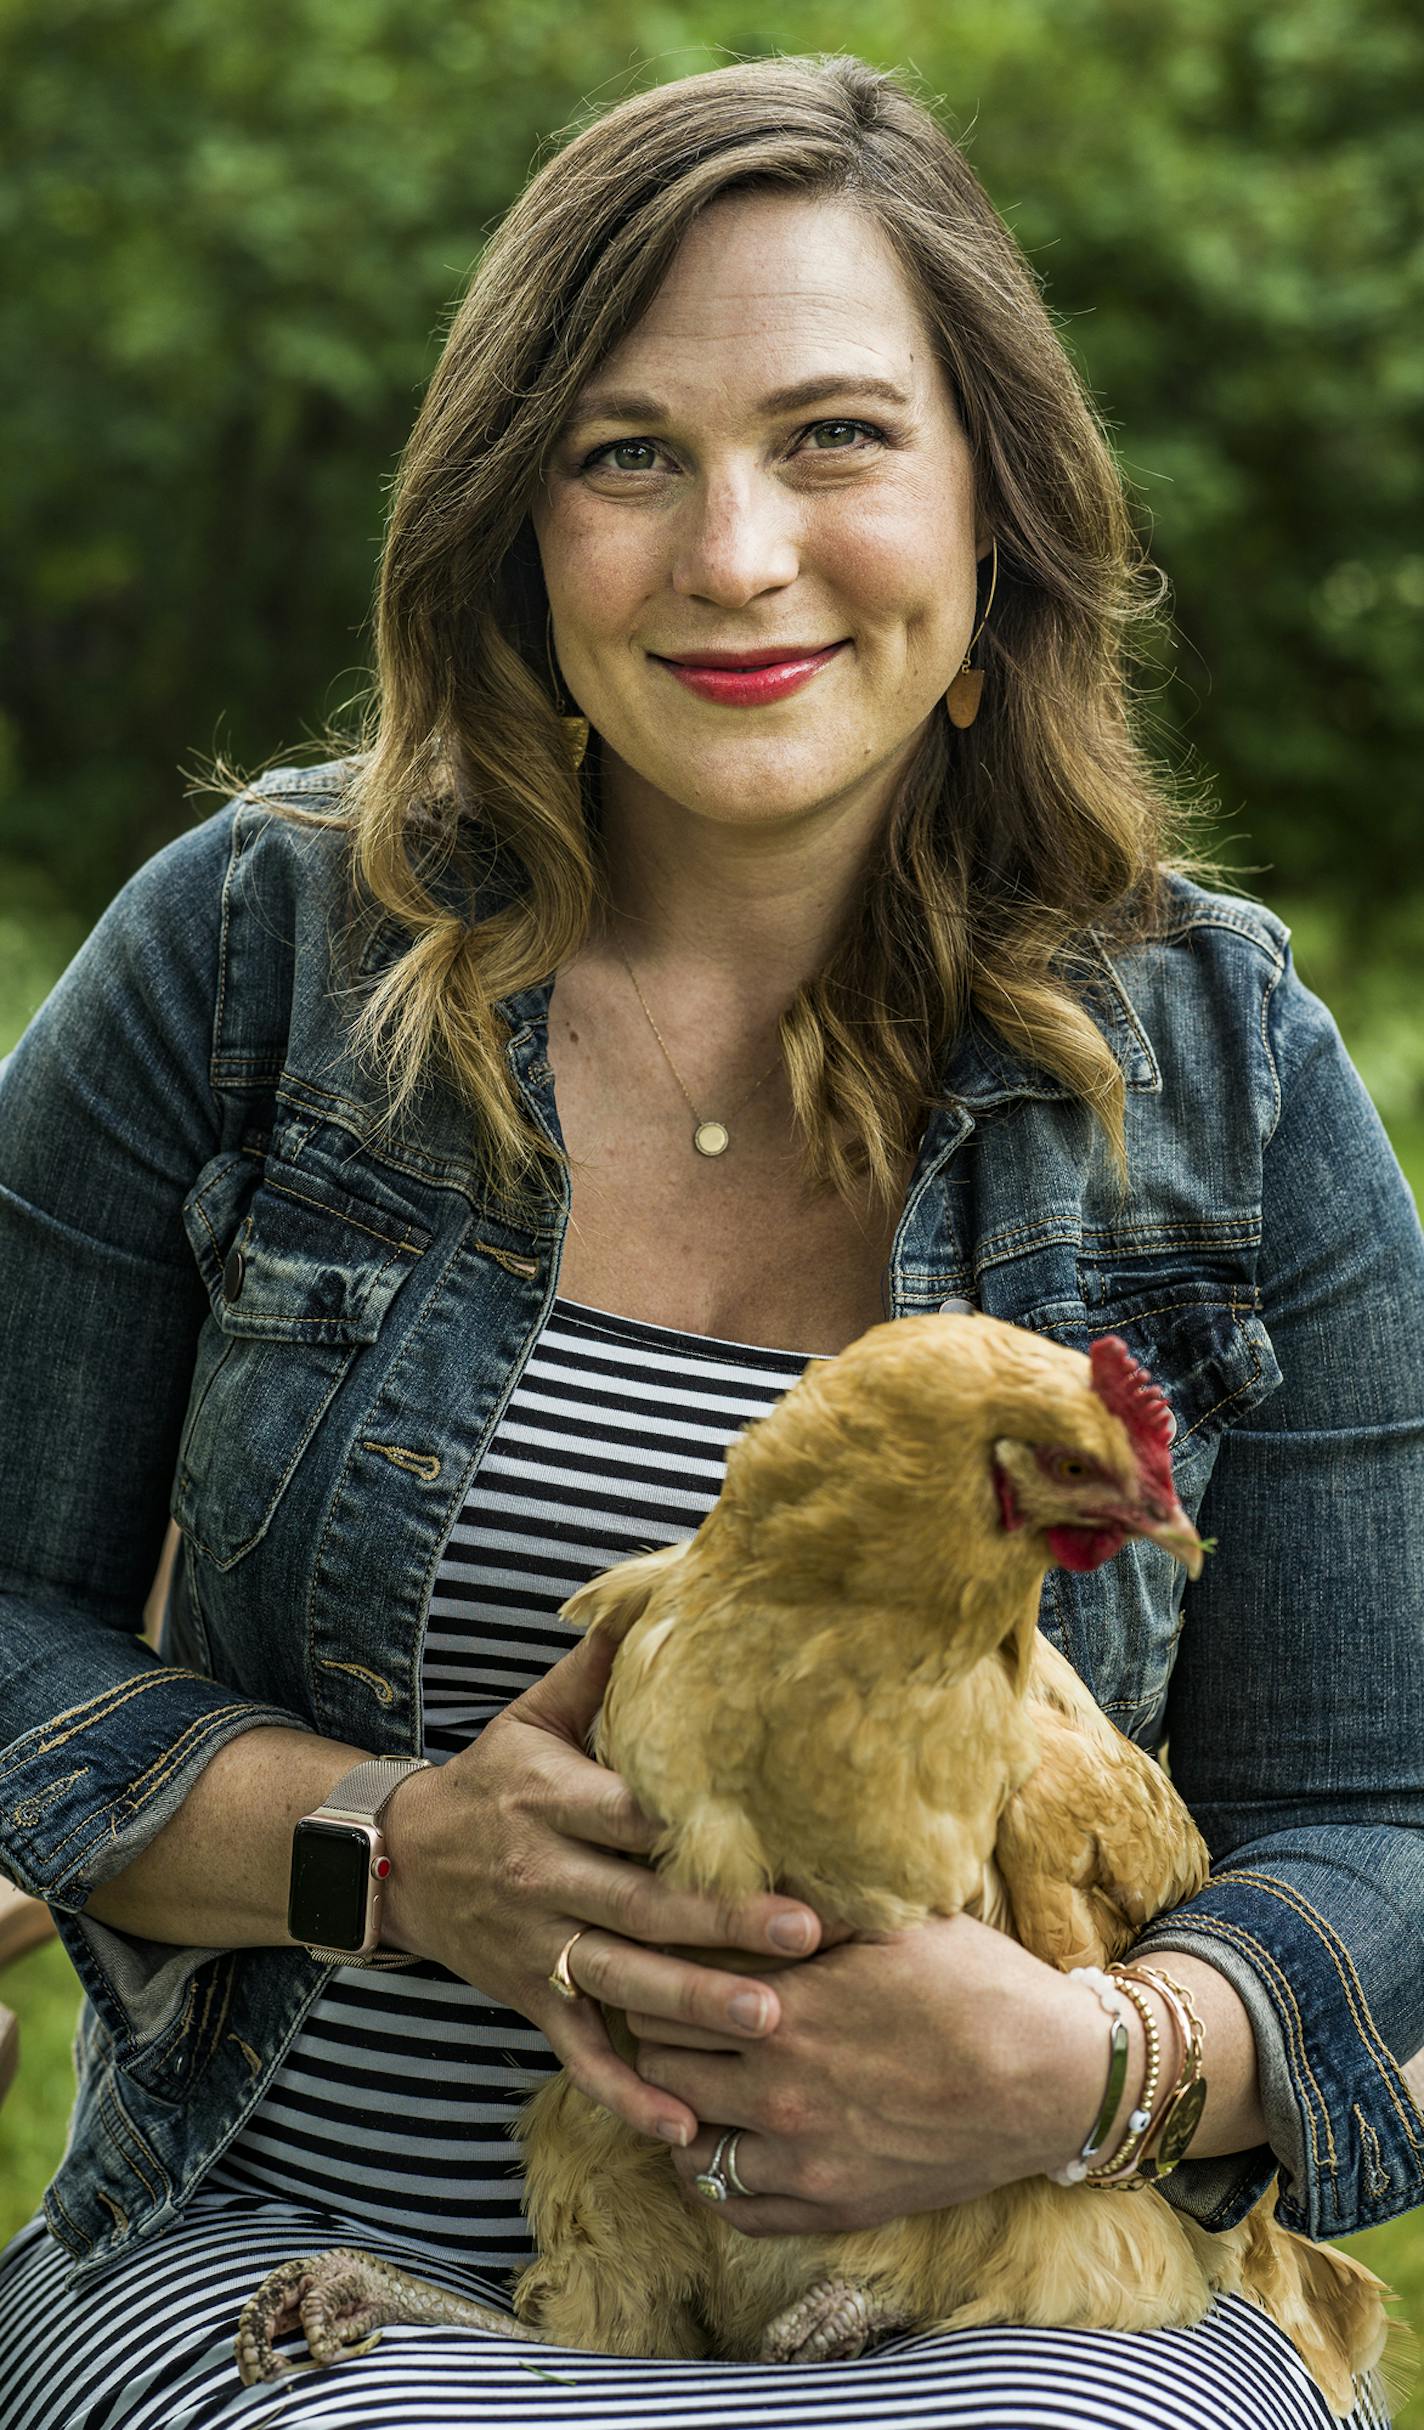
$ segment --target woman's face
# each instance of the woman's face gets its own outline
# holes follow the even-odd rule
[[[631,786],[722,823],[763,826],[833,807],[879,809],[963,659],[976,621],[976,560],[989,546],[977,524],[969,450],[921,314],[890,247],[872,220],[850,204],[769,192],[729,196],[709,207],[688,232],[654,301],[589,382],[557,440],[532,515],[552,613],[557,661],[567,689],[602,738],[605,802]],[[747,702],[692,689],[664,663],[696,652],[822,652],[833,652],[800,686]]]

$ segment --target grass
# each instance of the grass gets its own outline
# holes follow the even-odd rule
[[[56,1941],[43,1945],[0,1976],[0,1996],[21,2020],[21,2063],[16,2086],[0,2112],[0,2247],[30,2217],[62,2154],[73,2089],[71,2047],[79,1990],[63,1947]],[[1424,1051],[1424,1022],[1414,1014],[1415,964],[1374,959],[1367,973],[1379,1000],[1366,1001],[1358,972],[1337,949],[1328,923],[1303,918],[1291,906],[1303,976],[1331,1002],[1352,1053],[1375,1093],[1417,1201],[1424,1204],[1424,1115],[1416,1090]],[[1342,2243],[1398,2291],[1400,2315],[1414,2331],[1424,2361],[1424,2208]],[[11,961],[13,1003],[0,988],[0,1053],[5,1052],[77,938],[41,935],[33,918],[27,923],[24,967]],[[1396,2430],[1424,2430],[1424,2381],[1406,2357],[1402,2374],[1419,2382],[1396,2414]],[[1411,929],[1424,933],[1424,914],[1417,903],[1405,908]],[[1399,1010],[1407,995],[1408,1018]]]

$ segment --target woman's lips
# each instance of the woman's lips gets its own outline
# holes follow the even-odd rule
[[[655,662],[700,696],[725,705],[755,705],[783,698],[807,683],[848,644],[844,640],[814,654],[788,658],[758,667],[724,668],[695,667],[672,659],[655,658]]]

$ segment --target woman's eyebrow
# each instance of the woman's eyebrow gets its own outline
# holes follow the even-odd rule
[[[761,416],[799,409],[839,396],[875,397],[909,409],[914,399],[898,384],[880,375],[851,372],[819,375],[774,390],[762,398],[754,409]],[[672,419],[671,408],[653,395],[639,391],[594,391],[577,401],[564,427],[570,430],[594,419],[634,422],[648,427]]]

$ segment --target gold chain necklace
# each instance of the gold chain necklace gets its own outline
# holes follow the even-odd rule
[[[727,1124],[700,1116],[675,1065],[630,963],[619,948],[620,955],[655,1037],[694,1119],[693,1144],[696,1151],[706,1157],[718,1157],[725,1153],[730,1144],[730,1132]],[[779,1051],[776,1059],[732,1112],[731,1119],[735,1119],[781,1063],[782,1057]]]

